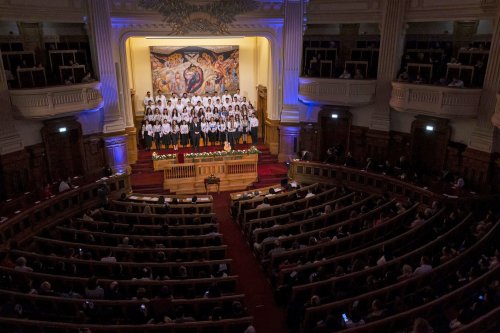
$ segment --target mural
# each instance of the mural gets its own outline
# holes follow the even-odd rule
[[[161,90],[165,94],[175,93],[181,95],[185,92],[189,94],[198,93],[199,95],[207,93],[222,92],[225,90],[232,92],[239,88],[239,46],[214,46],[198,47],[192,46],[186,47],[164,46],[152,46],[150,49],[150,56],[152,73],[153,91]]]

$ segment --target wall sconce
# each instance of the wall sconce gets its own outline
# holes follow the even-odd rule
[[[434,126],[430,125],[428,125],[425,127],[426,131],[432,132],[433,130],[434,132]]]
[[[334,113],[330,116],[334,119],[337,119],[338,118],[338,114]]]
[[[61,127],[58,129],[60,133],[63,133],[67,131],[67,128],[65,127]]]

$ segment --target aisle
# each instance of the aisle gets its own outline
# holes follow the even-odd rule
[[[271,287],[264,273],[245,240],[237,224],[233,222],[229,212],[229,192],[221,192],[220,195],[214,194],[214,210],[219,221],[224,243],[228,245],[227,257],[233,259],[233,274],[239,275],[239,287],[246,297],[247,305],[250,313],[254,318],[255,327],[258,333],[287,333],[284,310],[275,305]]]

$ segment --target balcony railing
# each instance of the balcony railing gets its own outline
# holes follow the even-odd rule
[[[59,86],[54,86],[42,88],[31,89],[9,90],[10,97],[14,112],[18,113],[22,118],[31,119],[45,119],[70,115],[79,113],[83,111],[99,109],[102,106],[103,100],[100,89],[101,83],[96,81],[89,83]]]
[[[299,77],[299,97],[303,102],[308,103],[331,105],[358,106],[367,105],[374,102],[376,86],[376,80],[361,80],[339,79],[311,78],[307,77]]]
[[[480,89],[454,88],[444,86],[423,85],[398,82],[392,82],[392,93],[390,101],[390,106],[397,111],[435,116],[446,118],[473,118],[477,117],[482,90]]]

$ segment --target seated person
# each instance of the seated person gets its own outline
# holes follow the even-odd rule
[[[66,180],[61,180],[60,184],[59,185],[59,193],[67,191],[71,189],[71,187],[70,178],[68,177],[69,178],[65,181]]]
[[[351,78],[351,74],[349,73],[347,69],[344,69],[344,71],[339,77],[339,79],[349,79]]]
[[[453,77],[453,79],[448,85],[448,87],[452,87],[463,88],[464,86],[464,82],[456,77]]]
[[[361,72],[360,69],[356,69],[355,72],[354,79],[356,80],[360,80],[364,79],[364,77]]]

